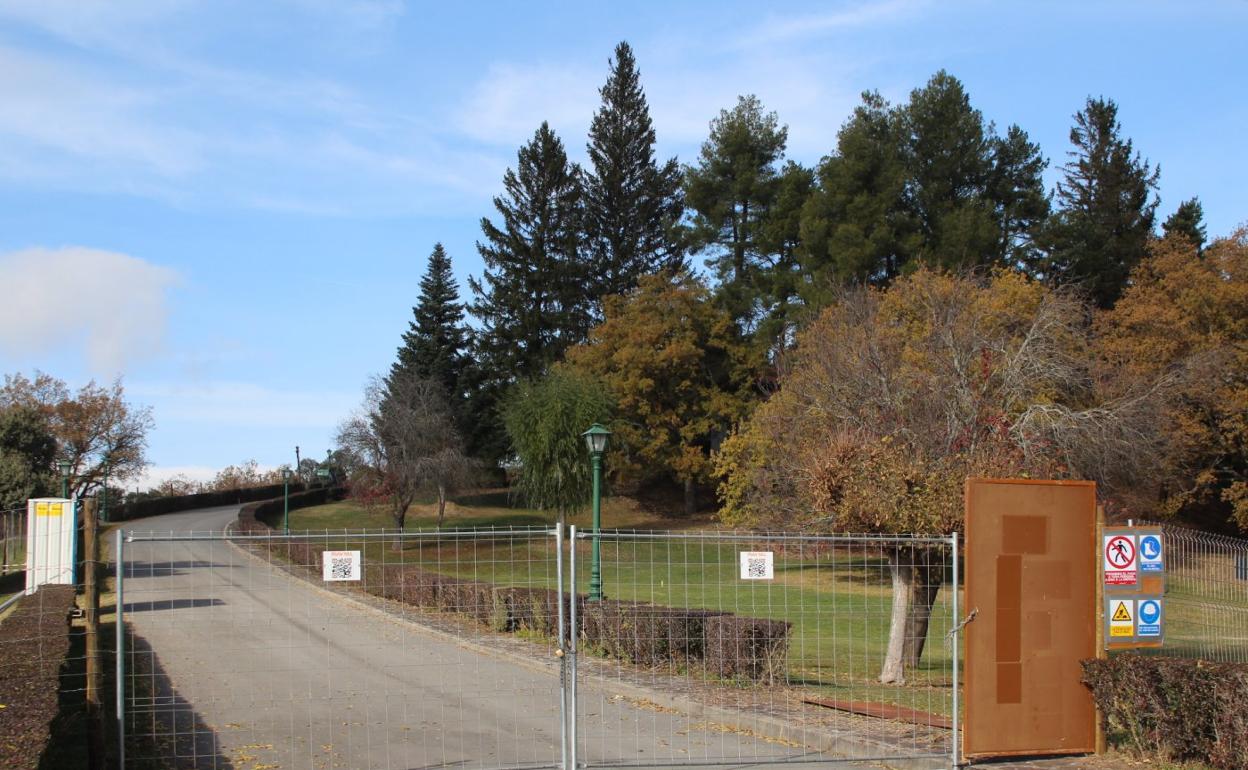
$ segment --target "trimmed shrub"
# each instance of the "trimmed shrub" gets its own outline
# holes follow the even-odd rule
[[[791,624],[786,621],[719,615],[704,618],[706,670],[712,675],[724,678],[739,678],[770,684],[784,682]]]
[[[1157,754],[1168,761],[1200,761],[1225,770],[1245,770],[1248,766],[1248,708],[1248,665],[1128,654],[1121,654],[1105,660],[1083,661],[1083,681],[1090,686],[1105,719],[1107,735],[1115,744],[1139,754]]]
[[[69,612],[74,606],[75,589],[71,586],[43,586],[34,595],[22,598],[13,613],[0,623],[0,705],[0,737],[0,767],[25,770],[37,768],[52,735],[52,726],[59,713],[60,672],[70,646]]]

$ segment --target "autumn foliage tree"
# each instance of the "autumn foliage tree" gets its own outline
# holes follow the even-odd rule
[[[604,322],[591,331],[590,342],[568,352],[571,366],[604,382],[617,402],[614,472],[640,480],[675,480],[684,487],[686,514],[696,510],[695,487],[711,480],[711,450],[747,412],[752,400],[750,353],[728,312],[713,302],[710,291],[694,277],[656,275],[643,278],[634,293],[607,299]]]
[[[1130,382],[1151,382],[1167,376],[1175,379],[1178,392],[1159,415],[1167,441],[1165,452],[1165,486],[1161,491],[1162,511],[1218,526],[1231,519],[1241,530],[1248,531],[1248,228],[1241,228],[1229,238],[1220,239],[1202,250],[1199,241],[1180,229],[1150,246],[1148,253],[1132,273],[1129,286],[1115,306],[1098,320],[1098,341],[1104,369]]]
[[[781,377],[781,389],[727,441],[717,459],[723,520],[732,525],[771,526],[802,530],[937,535],[961,530],[963,481],[970,476],[1092,477],[1114,489],[1132,480],[1156,443],[1147,395],[1131,391],[1109,402],[1101,401],[1091,370],[1087,308],[1074,294],[1052,290],[1015,272],[1000,269],[989,277],[947,274],[921,269],[885,289],[848,289],[803,333]],[[880,680],[900,683],[922,655],[931,608],[942,581],[943,554],[929,548],[900,546],[889,555],[893,586],[893,611],[888,652]]]

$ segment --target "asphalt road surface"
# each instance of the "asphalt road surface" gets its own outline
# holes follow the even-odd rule
[[[127,731],[131,737],[128,767],[235,768],[241,770],[475,768],[550,767],[560,763],[560,688],[557,674],[502,655],[464,647],[447,637],[331,595],[220,539],[136,541],[125,544],[124,602],[127,627]],[[671,765],[724,759],[724,764],[745,764],[747,759],[787,757],[804,750],[746,734],[611,692],[610,683],[588,681],[580,683],[581,709],[587,727],[577,745],[581,763]],[[238,512],[232,507],[173,514],[126,523],[126,531],[186,537],[186,533],[220,533]]]

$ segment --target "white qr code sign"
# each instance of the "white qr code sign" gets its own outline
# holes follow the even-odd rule
[[[750,580],[770,580],[774,578],[774,560],[772,552],[740,552],[740,561],[741,579]]]
[[[361,551],[323,551],[323,581],[359,581],[361,577]]]

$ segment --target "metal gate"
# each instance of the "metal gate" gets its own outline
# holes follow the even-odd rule
[[[558,528],[422,532],[375,531],[280,534],[125,533],[118,541],[118,721],[124,768],[387,768],[538,768],[817,763],[850,760],[905,761],[908,766],[950,767],[958,718],[956,544],[952,539],[650,532],[584,533],[573,527],[567,539]],[[902,683],[878,682],[888,647],[892,583],[897,570],[922,575],[932,598],[928,622],[909,629]]]

